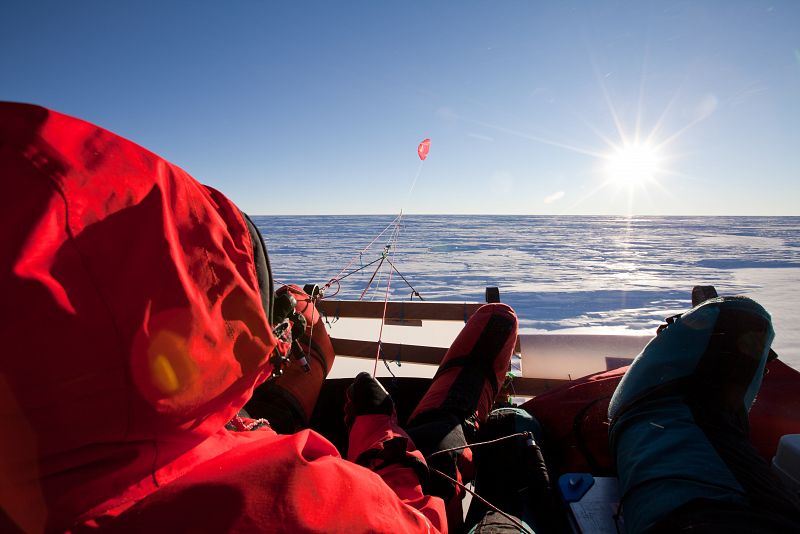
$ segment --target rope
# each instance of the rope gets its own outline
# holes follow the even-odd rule
[[[415,295],[420,298],[420,300],[424,300],[419,293],[402,274],[391,261],[391,260],[386,259],[395,271],[403,280],[409,287],[412,291],[412,299]]]
[[[521,532],[528,532],[532,534],[536,534],[530,528],[525,526],[514,517],[504,512],[495,506],[462,483],[454,479],[441,471],[429,466],[429,471],[437,474],[459,487],[468,492],[475,498],[476,498],[489,508],[498,513],[506,518],[519,528]]]
[[[370,301],[375,301],[376,296],[380,297],[380,290],[383,279],[385,275],[385,270],[380,270],[377,275],[377,277],[372,294],[369,298]]]
[[[393,380],[393,382],[397,378],[395,374],[393,372],[386,359],[385,354],[383,351],[381,342],[380,344],[379,342],[379,350],[381,358],[387,370],[390,374]]]
[[[379,262],[387,261],[395,271],[412,291],[412,298],[415,296],[422,300],[424,300],[420,293],[412,285],[405,276],[401,273],[390,259],[384,255],[362,266],[336,278],[330,280],[326,287],[330,287],[334,283],[338,284],[335,293],[326,296],[326,298],[330,298],[339,293],[341,287],[340,282],[346,278],[363,270]],[[382,265],[379,264],[369,281],[366,288],[362,293],[359,299],[362,301]]]
[[[335,296],[339,293],[341,289],[341,285],[338,280],[331,280],[331,282],[336,282],[337,285],[336,289],[333,294],[323,296],[320,292],[320,298],[330,298]]]
[[[381,354],[381,346],[383,327],[384,327],[386,314],[388,307],[388,302],[391,283],[393,269],[390,267],[387,283],[384,304],[383,312],[382,316],[378,339],[378,350],[376,354],[375,362],[373,372],[373,378],[376,377],[377,371],[377,367]]]
[[[365,247],[357,254],[359,255],[353,257],[350,261],[337,275],[332,278],[323,286],[322,290],[328,289],[332,284],[338,280],[340,276],[348,270],[352,264],[378,240],[382,236],[386,233],[386,231],[394,225],[402,215],[402,210],[401,213],[396,217]]]
[[[532,432],[524,431],[495,439],[454,447],[437,451],[425,457],[426,460],[438,455],[459,450],[498,443],[512,438],[521,437],[532,438]]]
[[[413,192],[418,179],[420,177],[424,161],[425,160],[421,160],[419,164],[414,178],[411,186],[408,193],[406,202],[408,202],[410,199]]]
[[[335,279],[332,279],[331,282],[335,282],[339,283],[342,280],[380,261],[384,258],[382,257],[379,258],[348,273]]]
[[[381,256],[379,264],[372,276],[368,282],[360,297],[359,296],[359,301],[363,300],[364,296],[368,291],[371,285],[379,271],[385,259],[385,256]]]
[[[308,348],[309,356],[311,356],[312,345],[313,341],[314,325],[316,321],[314,319],[314,313],[316,312],[318,318],[322,318],[316,308],[316,301],[318,297],[314,295],[310,295],[309,301],[305,306],[311,306],[311,323],[309,331],[308,340]],[[326,374],[325,367],[328,365],[323,365],[323,381]],[[323,359],[324,361],[324,356],[320,355]]]
[[[400,222],[403,214],[402,210],[396,221],[395,229],[389,243],[386,247],[383,257],[387,260],[390,266],[388,275],[385,295],[384,300],[384,305],[378,339],[378,349],[376,353],[375,361],[373,371],[373,378],[376,377],[378,362],[381,356],[381,348],[382,336],[388,305],[392,276],[394,269],[391,260],[388,255],[390,249],[394,255],[393,248],[397,241],[400,231]]]
[[[533,534],[532,530],[521,523],[514,517],[504,512],[492,504],[487,500],[465,485],[442,472],[434,468],[429,466],[429,470],[443,477],[469,493],[489,508],[505,517],[523,532],[530,532]],[[425,457],[426,461],[433,457],[438,455],[465,449],[494,444],[500,442],[518,437],[532,438],[532,432],[525,431],[494,439],[450,448],[437,451]]]
[[[394,257],[396,244],[399,236],[403,214],[402,208],[399,214],[371,241],[349,261],[337,275],[333,277],[320,289],[319,298],[324,298],[324,294],[333,284],[337,284],[336,295],[341,289],[340,280],[362,270],[368,266],[379,263],[359,299],[363,300],[383,265],[384,261],[388,261],[389,266],[382,318],[378,339],[378,343],[372,377],[376,377],[378,361],[381,357],[381,345],[383,329],[385,322],[391,288],[392,273],[397,270],[389,257],[389,250]],[[394,227],[393,234],[380,258],[366,265],[363,265],[363,254],[392,227]],[[421,160],[408,193],[409,200],[420,175],[423,164]],[[412,290],[412,299],[415,294],[422,300],[421,295],[398,270],[397,273]],[[361,262],[363,266],[344,275],[357,259]]]
[[[399,232],[399,228],[403,215],[402,207],[400,212],[381,232],[350,260],[340,272],[329,280],[321,289],[321,293],[324,295],[325,291],[330,288],[332,284],[337,283],[344,277],[342,276],[351,266],[357,259],[361,260],[363,254],[381,237],[391,228],[394,226],[395,230],[395,236],[394,241],[396,241],[396,237]],[[417,182],[420,177],[424,163],[424,159],[421,159],[418,166],[410,187],[406,201],[409,202]],[[421,297],[412,286],[412,291],[421,298]],[[357,273],[360,269],[353,271]],[[350,273],[346,276],[354,273]]]

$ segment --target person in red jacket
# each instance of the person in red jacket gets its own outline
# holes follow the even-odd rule
[[[199,183],[181,169],[137,145],[90,123],[36,106],[0,102],[0,180],[6,196],[0,219],[4,234],[0,245],[3,349],[0,372],[0,531],[50,532],[98,530],[224,532],[253,531],[446,532],[445,502],[423,491],[424,458],[395,420],[393,409],[374,393],[372,379],[362,377],[354,383],[348,408],[350,447],[347,462],[327,439],[308,429],[279,435],[266,423],[237,415],[258,386],[269,382],[277,367],[273,354],[277,342],[269,319],[273,296],[265,247],[253,225],[223,194]],[[516,334],[516,315],[504,305],[491,305],[466,326],[463,341],[483,340],[485,321],[498,321],[505,331],[484,355],[456,354],[463,357],[442,371],[422,403],[423,412],[447,413],[448,390],[455,383],[484,418],[500,373],[492,374],[508,363]],[[318,356],[315,373],[330,363],[324,337],[309,331],[304,343]],[[305,415],[317,396],[283,383]],[[308,328],[319,322],[308,306]]]

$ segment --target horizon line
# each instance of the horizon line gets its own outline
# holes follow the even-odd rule
[[[685,218],[704,217],[708,218],[717,217],[768,218],[800,218],[800,214],[787,215],[783,214],[766,215],[762,214],[628,214],[546,214],[524,213],[409,213],[404,213],[403,216],[466,216],[521,217],[609,217],[632,218],[641,217],[664,218],[668,217],[679,218]],[[267,214],[247,212],[249,216],[270,217],[315,217],[338,216],[361,217],[396,217],[397,213],[392,212],[380,213],[305,213],[295,214],[279,213]]]

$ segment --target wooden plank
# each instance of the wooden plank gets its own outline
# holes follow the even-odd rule
[[[412,321],[421,320],[465,321],[483,305],[479,303],[438,302],[422,301],[401,301],[397,302],[388,302],[386,308],[386,318],[394,320],[408,320]],[[329,317],[360,318],[371,318],[378,319],[384,316],[384,302],[374,301],[328,300],[323,299],[315,305]]]
[[[393,343],[382,343],[384,356],[387,361],[392,362],[398,359],[402,362],[438,365],[446,353],[447,348],[412,345],[405,345]],[[519,396],[534,396],[544,393],[569,382],[569,380],[526,377],[515,377],[513,383],[514,393]],[[335,353],[339,356],[361,358],[374,360],[377,352],[377,342],[332,338],[332,342]]]
[[[570,382],[569,380],[535,378],[527,377],[515,377],[512,383],[514,395],[523,396],[535,396],[549,391]]]
[[[384,322],[384,324],[394,326],[403,326],[418,327],[422,327],[422,320],[396,319],[387,318]]]
[[[391,343],[381,342],[385,360],[390,362],[395,361],[438,365],[446,353],[446,348]],[[378,342],[331,338],[335,354],[339,356],[346,356],[373,359],[377,356]]]
[[[417,363],[436,365],[440,363],[447,351],[447,348],[382,342],[384,356],[387,361],[394,361],[398,359],[402,362]],[[339,356],[374,359],[377,353],[377,342],[373,341],[346,339],[342,338],[331,338],[335,354]],[[517,339],[517,349],[520,344]]]

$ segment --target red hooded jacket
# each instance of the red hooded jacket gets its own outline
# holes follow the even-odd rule
[[[0,530],[51,531],[105,529],[117,531],[429,531],[446,529],[442,500],[424,495],[413,469],[400,463],[385,466],[377,473],[343,459],[328,441],[312,431],[280,436],[267,427],[248,432],[231,432],[224,427],[272,370],[267,358],[276,344],[260,299],[250,236],[241,213],[228,199],[142,147],[89,123],[32,105],[0,103],[0,176],[5,204],[0,212],[0,290],[2,354],[0,364]],[[365,416],[358,418],[351,434],[351,458],[403,434],[391,417]],[[420,457],[408,440],[407,455]]]

